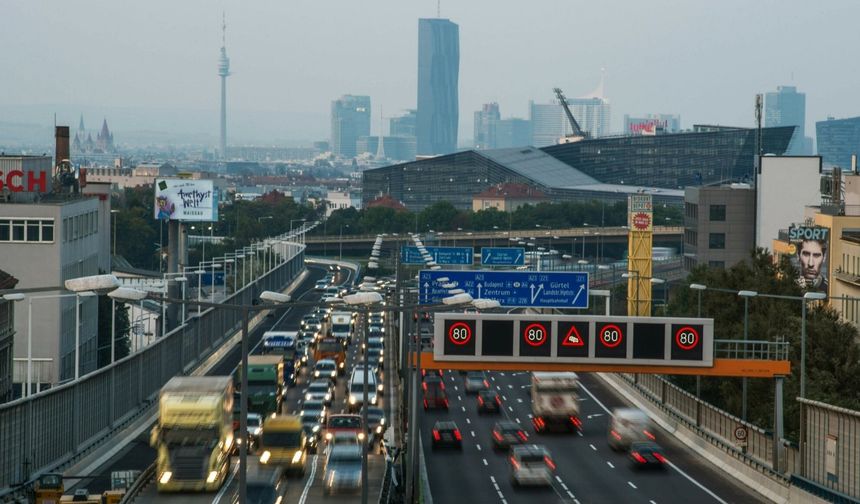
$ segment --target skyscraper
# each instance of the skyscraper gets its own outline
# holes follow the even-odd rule
[[[860,117],[837,119],[829,117],[824,121],[816,122],[817,151],[821,157],[825,167],[837,166],[848,171],[851,167],[851,155],[860,155]]]
[[[496,148],[496,128],[501,118],[498,103],[493,102],[482,105],[482,110],[474,112],[474,131],[473,144],[476,149],[489,149]]]
[[[331,149],[334,154],[347,158],[355,157],[357,153],[356,142],[360,136],[370,136],[371,107],[370,96],[343,95],[340,99],[332,101],[331,116]]]
[[[795,86],[778,86],[776,92],[769,92],[765,94],[764,115],[764,127],[787,126],[797,126],[788,149],[786,155],[812,155],[812,139],[805,136],[805,93],[799,93]]]
[[[457,146],[458,128],[459,26],[447,19],[419,19],[418,59],[417,119],[416,130],[418,155],[434,155],[454,152]]]
[[[389,118],[389,131],[391,136],[409,136],[414,137],[416,131],[417,111],[414,109],[409,109],[401,116]]]
[[[218,66],[218,74],[221,78],[221,103],[220,126],[220,156],[226,159],[226,130],[227,126],[226,121],[226,79],[230,74],[229,68],[230,64],[229,59],[226,54],[226,19],[222,13],[222,43]]]

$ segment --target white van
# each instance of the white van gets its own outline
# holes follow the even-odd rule
[[[349,412],[354,412],[360,410],[363,404],[364,379],[365,377],[364,368],[360,370],[353,371],[348,384],[347,395],[347,404]],[[377,382],[376,374],[368,370],[367,377],[367,386],[368,402],[373,405],[378,405],[378,395],[381,390],[381,383]]]
[[[336,311],[331,313],[331,336],[343,343],[347,344],[351,343],[353,331],[353,314],[350,312]]]
[[[613,410],[608,433],[608,444],[615,451],[628,450],[632,443],[640,441],[656,441],[656,430],[654,425],[645,412],[635,408],[617,408]]]

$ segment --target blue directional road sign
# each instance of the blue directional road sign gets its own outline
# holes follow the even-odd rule
[[[482,265],[507,266],[519,266],[525,264],[524,254],[525,248],[509,247],[481,247],[481,261]]]
[[[427,246],[426,249],[436,263],[440,265],[472,265],[474,250],[472,247],[443,247]],[[405,264],[424,264],[425,262],[417,247],[413,246],[403,246],[401,249],[401,262]]]
[[[440,304],[443,297],[448,297],[450,288],[460,288],[475,298],[493,299],[499,301],[502,306],[507,307],[578,308],[588,308],[589,288],[589,273],[579,272],[488,271],[450,270],[421,270],[419,278],[419,304]],[[448,278],[440,282],[439,278]]]

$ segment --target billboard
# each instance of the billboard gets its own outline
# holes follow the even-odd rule
[[[155,184],[155,194],[154,217],[159,220],[198,221],[213,222],[218,220],[218,199],[211,180],[165,179],[156,179]]]
[[[639,231],[648,232],[653,231],[653,220],[652,199],[651,195],[640,194],[628,195],[628,228],[633,231]]]
[[[805,226],[790,226],[789,231],[789,239],[792,264],[797,268],[798,274],[797,282],[807,290],[814,291],[827,292],[829,283],[828,272],[829,267],[828,260],[830,229],[825,227]]]
[[[644,117],[633,117],[626,115],[624,119],[625,125],[624,133],[630,135],[655,135],[659,133],[675,133],[680,131],[680,116],[668,114],[650,114]]]

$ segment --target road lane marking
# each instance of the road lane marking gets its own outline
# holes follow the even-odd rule
[[[637,486],[633,483],[631,481],[627,481],[628,485],[632,487],[633,489],[637,489]]]
[[[315,454],[313,458],[313,463],[310,474],[308,478],[307,482],[299,499],[298,504],[305,504],[309,491],[314,481],[318,458],[318,454]]]
[[[458,391],[458,387],[456,384],[454,387],[455,392],[456,391]]]
[[[592,444],[589,444],[589,446],[590,446],[592,450],[597,451],[596,447]]]
[[[682,470],[673,463],[667,460],[667,463],[676,471],[716,500],[722,504],[729,504],[714,493],[714,492],[707,488],[688,474]],[[607,414],[611,414],[610,410],[591,393],[589,389],[580,383],[580,386]]]
[[[466,410],[465,406],[461,406],[463,412],[466,412]]]
[[[482,450],[482,448],[480,444],[476,444],[477,449],[480,451]]]
[[[488,464],[488,462],[486,458],[485,458],[483,459],[482,460],[484,465],[487,466]]]
[[[509,411],[513,412],[513,408],[510,406],[508,407]]]
[[[615,467],[610,461],[606,461],[606,462],[609,467],[614,469]]]
[[[466,423],[469,424],[471,424],[471,422],[470,418],[467,417],[466,419]]]
[[[502,399],[505,401],[507,401],[507,397],[504,395],[502,395]]]
[[[474,437],[476,436],[475,431],[470,431],[470,432],[473,438]]]
[[[649,504],[658,504],[653,500],[649,500]]]
[[[458,401],[462,401],[462,398],[459,394],[457,397]]]
[[[522,423],[520,419],[518,418],[515,419],[517,423]]]
[[[213,500],[213,504],[217,504],[225,494],[231,482],[234,478],[235,474],[237,473],[239,468],[239,464],[236,464],[223,485]]]
[[[520,403],[524,402],[523,401],[522,398],[517,398],[517,402]]]

